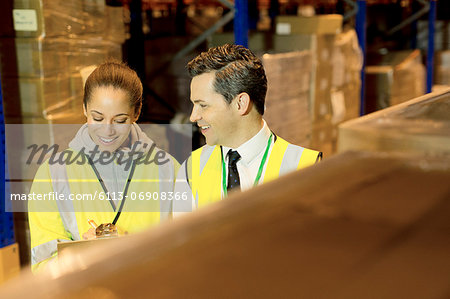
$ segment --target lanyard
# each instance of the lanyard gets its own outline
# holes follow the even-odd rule
[[[121,214],[125,201],[127,197],[128,190],[131,180],[133,176],[136,165],[135,160],[134,160],[132,164],[124,190],[123,195],[119,209],[112,223],[112,224],[116,224]],[[110,194],[107,189],[98,171],[93,162],[90,158],[86,156],[89,163],[97,177],[98,180],[103,190],[107,196],[110,203],[112,205],[114,212],[116,209],[116,207],[112,200],[109,200],[110,198]]]
[[[263,157],[261,161],[257,175],[253,184],[253,187],[257,185],[261,177],[268,154],[270,147],[272,139],[273,134],[271,134],[268,141]],[[225,160],[224,160],[222,147],[221,147],[222,167],[222,185],[224,196],[225,197],[227,196],[226,177],[226,169]]]

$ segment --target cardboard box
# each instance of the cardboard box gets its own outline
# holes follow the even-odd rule
[[[327,15],[318,15],[310,17],[294,16],[276,16],[276,33],[281,35],[298,34],[337,34],[341,32],[343,20],[343,16],[338,14],[331,14]]]
[[[339,126],[338,148],[339,152],[350,150],[382,152],[399,152],[403,154],[412,153],[417,154],[446,155],[450,154],[450,140],[449,136],[450,128],[450,89],[448,88],[443,90],[422,96],[417,98],[344,123]]]
[[[63,1],[55,0],[14,0],[13,18],[15,34],[16,37],[38,37],[42,36],[49,37],[79,35],[85,33],[85,26],[83,16],[82,1],[74,0],[67,0]]]
[[[295,35],[281,35],[262,32],[250,32],[248,41],[249,49],[256,53],[278,53],[298,51],[309,50],[315,50],[317,41],[316,35],[297,34]],[[215,33],[208,40],[208,47],[214,47],[223,45],[227,43],[230,44],[234,44],[234,33]]]
[[[68,72],[68,43],[65,39],[51,38],[9,38],[0,39],[0,44],[1,66],[2,76],[17,77],[30,77],[53,76]],[[15,53],[16,60],[11,53]]]
[[[83,240],[76,241],[62,242],[58,242],[57,245],[58,255],[67,254],[68,254],[81,250],[85,249],[97,244],[102,244],[106,242],[110,242],[111,240],[115,240],[118,238],[105,238],[101,239]]]
[[[20,266],[19,253],[18,244],[14,243],[5,247],[0,248],[0,284],[1,284],[10,279],[19,275],[20,271]]]
[[[56,105],[58,105],[70,98],[70,80],[68,76],[56,76],[52,77],[28,78],[14,78],[8,77],[2,78],[4,89],[3,87],[5,110],[5,115],[10,116],[38,117],[43,116],[44,110]],[[17,113],[17,107],[20,107],[20,115],[15,115],[11,114],[12,112]],[[18,92],[12,89],[11,88],[18,86]],[[20,105],[16,105],[19,101]]]
[[[160,298],[182,298],[194,293],[196,298],[210,298],[220,290],[221,296],[227,298],[243,297],[258,298],[304,298],[326,299],[333,298],[448,298],[450,271],[450,236],[449,232],[450,214],[449,190],[450,172],[450,158],[348,152],[324,161],[310,168],[289,174],[276,180],[244,192],[238,192],[228,198],[184,218],[132,236],[103,251],[94,249],[76,256],[77,266],[69,271],[61,263],[55,271],[59,276],[49,274],[47,279],[31,275],[0,291],[1,298],[47,298],[51,289],[53,298],[92,298],[93,294],[100,298],[142,298],[150,296]],[[67,258],[66,263],[73,264],[74,258]]]
[[[311,59],[311,53],[308,51],[296,52],[274,54],[265,54],[262,59],[265,68],[268,81],[268,90],[266,98],[266,109],[264,117],[271,129],[276,133],[289,142],[307,147],[308,146],[311,133],[311,121],[309,105],[310,103],[310,93],[311,71],[312,66]]]
[[[312,130],[310,146],[313,149],[323,152],[324,159],[332,156],[336,152],[337,136],[337,127],[329,121],[323,121],[321,122],[314,122],[312,125]]]

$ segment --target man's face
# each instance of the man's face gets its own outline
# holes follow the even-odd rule
[[[196,122],[205,138],[208,145],[223,145],[233,147],[234,143],[236,130],[235,130],[239,123],[239,116],[232,104],[228,104],[223,96],[215,91],[213,85],[215,77],[215,73],[204,73],[194,77],[191,82],[191,100],[194,104],[190,119],[192,122]]]

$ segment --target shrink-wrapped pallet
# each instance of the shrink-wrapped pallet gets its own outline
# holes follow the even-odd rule
[[[9,77],[36,77],[60,75],[68,72],[68,57],[67,53],[69,48],[67,39],[59,38],[49,38],[40,37],[36,38],[6,38],[0,39],[1,75]],[[15,52],[15,60],[13,55],[10,54]]]
[[[101,36],[87,36],[84,38],[74,39],[68,40],[68,66],[70,72],[78,72],[85,67],[91,65],[97,65],[112,57],[117,60],[121,60],[122,56],[122,49],[121,44],[106,40]]]
[[[44,115],[49,116],[53,106],[62,107],[68,102],[77,103],[81,106],[83,102],[72,99],[82,97],[83,91],[82,75],[87,76],[84,71],[88,68],[92,70],[96,65],[110,58],[121,60],[121,45],[103,38],[87,36],[83,38],[70,39],[58,38],[28,38],[0,39],[2,78],[5,108],[5,115],[9,118],[17,118],[21,116],[25,118],[41,117]],[[17,59],[10,59],[15,56],[7,57],[11,51],[15,51]]]
[[[362,53],[359,47],[356,33],[353,29],[334,36],[318,36],[317,41],[317,65],[315,79],[313,102],[313,116],[311,146],[324,152],[325,157],[332,155],[336,152],[337,132],[337,125],[343,121],[355,118],[359,116],[360,104],[360,73],[362,65]]]
[[[81,35],[85,33],[86,26],[84,22],[83,7],[82,1],[76,0],[14,0],[13,18],[15,34],[16,37],[47,37]]]
[[[68,75],[63,75],[59,76],[44,77],[32,78],[16,78],[6,77],[2,79],[5,87],[4,90],[4,98],[9,101],[5,101],[5,114],[8,115],[13,109],[8,109],[12,106],[21,108],[20,114],[25,117],[36,117],[43,116],[43,111],[52,106],[70,97],[70,80]],[[16,85],[18,86],[18,94],[11,94],[15,91],[9,88]]]
[[[311,53],[308,51],[277,54],[265,54],[262,58],[268,81],[268,89],[266,99],[266,109],[264,117],[271,129],[285,139],[292,143],[308,147],[311,133],[311,122],[309,105],[311,72]]]

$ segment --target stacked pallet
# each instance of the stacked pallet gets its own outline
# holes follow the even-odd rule
[[[113,21],[117,25],[111,26],[108,14],[116,10],[106,7],[104,1],[94,0],[69,0],[65,1],[53,0],[44,1],[40,0],[14,0],[12,10],[2,11],[2,15],[13,14],[5,16],[12,20],[12,24],[1,29],[0,34],[0,61],[4,99],[5,114],[7,123],[46,123],[50,122],[77,123],[84,121],[81,105],[83,89],[82,84],[82,70],[86,67],[100,63],[108,57],[113,57],[120,60],[125,31],[120,35],[117,31],[121,23],[124,30],[123,20],[119,18]]]

